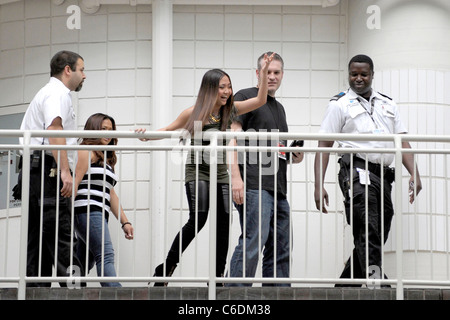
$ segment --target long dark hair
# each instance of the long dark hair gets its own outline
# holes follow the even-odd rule
[[[216,103],[220,80],[226,75],[231,82],[230,76],[222,70],[218,69],[213,69],[208,71],[204,74],[192,114],[186,124],[185,128],[191,135],[194,130],[194,121],[201,121],[203,129],[203,124],[209,117]],[[220,110],[220,114],[222,121],[220,130],[225,131],[227,128],[230,117],[233,104],[234,103],[233,94],[231,94],[226,103]]]
[[[84,126],[84,130],[102,130],[102,124],[104,120],[110,120],[112,124],[112,130],[116,131],[116,127],[115,120],[111,116],[101,113],[95,113],[88,118]],[[107,158],[107,164],[111,166],[113,169],[117,161],[117,158],[114,150],[110,150],[106,152]],[[82,138],[80,145],[100,145],[101,138]],[[98,150],[93,150],[94,153],[97,157],[98,161],[102,166],[104,163],[104,151]],[[112,138],[108,145],[117,145],[118,139],[116,138]]]

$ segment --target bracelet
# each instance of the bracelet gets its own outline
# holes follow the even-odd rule
[[[125,225],[129,224],[130,225],[132,224],[130,222],[126,222],[122,224],[122,229]]]

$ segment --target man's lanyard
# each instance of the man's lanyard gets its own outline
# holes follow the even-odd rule
[[[373,117],[374,107],[375,101],[375,97],[372,98],[371,103],[371,109],[369,114],[369,112],[364,106],[360,98],[361,97],[357,97],[357,99],[360,104],[364,109],[366,112],[371,118],[377,129],[378,129],[378,126],[375,121]]]

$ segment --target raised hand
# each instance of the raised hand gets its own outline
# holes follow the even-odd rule
[[[261,72],[267,73],[269,66],[272,61],[275,54],[276,53],[272,53],[269,57],[266,53],[264,56],[264,58],[261,62]]]

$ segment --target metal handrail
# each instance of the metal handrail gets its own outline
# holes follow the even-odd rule
[[[203,137],[211,140],[210,146],[194,145],[154,145],[150,144],[132,145],[102,146],[101,150],[144,151],[165,151],[206,150],[211,151],[210,216],[210,260],[209,277],[172,277],[167,279],[158,277],[158,280],[205,282],[209,282],[209,299],[215,299],[215,285],[218,279],[215,275],[215,231],[216,211],[217,151],[295,151],[299,149],[289,147],[251,146],[236,146],[220,145],[216,143],[222,139],[275,139],[297,139],[327,141],[347,140],[358,141],[390,141],[394,143],[393,148],[373,149],[357,149],[360,153],[390,153],[395,154],[395,167],[402,168],[402,153],[450,154],[450,148],[428,149],[402,149],[402,141],[417,142],[435,142],[450,143],[450,137],[441,135],[387,135],[296,133],[289,133],[269,132],[265,133],[251,132],[222,132],[216,131],[204,133]],[[185,136],[185,132],[178,131],[172,132],[150,131],[143,133],[116,131],[44,131],[0,130],[0,137],[20,137],[24,138],[24,144],[1,144],[0,149],[18,150],[22,151],[24,157],[29,157],[33,150],[96,150],[99,146],[85,145],[68,146],[30,145],[30,137],[99,137],[141,139],[179,139]],[[24,161],[22,193],[23,197],[21,213],[21,235],[19,277],[0,277],[0,282],[18,282],[19,287],[18,294],[18,299],[25,299],[25,292],[26,282],[36,278],[26,277],[26,242],[28,223],[28,189],[30,165],[29,161]],[[403,275],[402,212],[402,188],[396,188],[395,197],[396,227],[396,247],[397,279],[389,279],[378,280],[383,284],[397,284],[397,299],[403,299],[403,288],[405,284],[430,284],[430,281],[412,280],[404,279]],[[355,149],[333,147],[329,148],[322,148],[303,146],[302,152],[353,153]],[[290,278],[276,280],[281,283],[286,282],[309,283],[339,283],[339,279],[309,278],[305,279]],[[63,281],[68,280],[100,281],[103,277],[84,277],[80,278],[72,277],[40,277],[38,281]],[[275,279],[259,278],[240,279],[230,278],[220,278],[222,283],[232,282],[273,282]],[[117,281],[139,282],[144,281],[156,281],[154,277],[117,277]],[[365,283],[374,279],[352,279],[344,282]],[[400,184],[402,177],[401,170],[396,170],[395,183]],[[450,285],[450,281],[440,281],[440,285]]]

